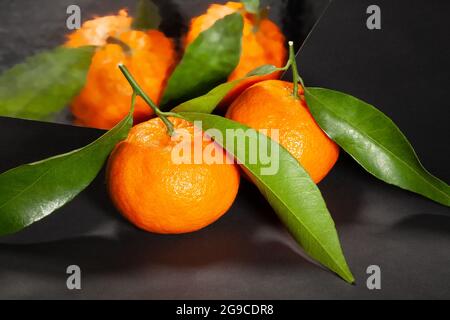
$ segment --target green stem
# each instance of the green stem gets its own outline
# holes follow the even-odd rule
[[[292,66],[293,82],[294,87],[293,91],[293,95],[295,99],[299,99],[298,92],[298,83],[300,82],[303,87],[304,87],[304,83],[302,79],[299,75],[297,65],[295,58],[294,46],[293,41],[289,41],[289,60],[288,65]]]
[[[130,56],[132,54],[132,50],[130,46],[121,40],[112,36],[110,36],[106,39],[106,43],[111,44],[115,44],[120,46],[126,55]]]
[[[119,68],[127,80],[130,84],[133,90],[133,94],[141,97],[150,107],[157,116],[162,120],[165,125],[170,136],[173,136],[174,132],[174,127],[172,123],[168,120],[167,116],[176,116],[176,114],[167,112],[162,112],[151,99],[143,90],[136,81],[131,74],[127,68],[123,64],[119,64]]]
[[[134,112],[135,105],[136,99],[136,91],[133,90],[131,101],[132,111]]]

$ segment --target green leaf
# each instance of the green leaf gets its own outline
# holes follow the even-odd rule
[[[158,6],[154,2],[150,0],[139,0],[136,12],[133,19],[132,28],[136,30],[143,30],[158,29],[161,23],[161,18]]]
[[[259,67],[248,73],[246,77],[229,82],[224,83],[219,85],[204,95],[187,101],[179,105],[172,110],[174,112],[191,112],[212,113],[217,106],[225,97],[231,90],[238,86],[241,82],[245,81],[254,76],[264,76],[284,68],[278,68],[272,65],[264,65]]]
[[[125,138],[133,124],[132,110],[126,118],[94,142],[80,149],[33,163],[20,166],[10,170],[0,175],[0,235],[14,233],[45,217],[71,200],[91,183],[101,169],[108,156],[117,143]]]
[[[241,82],[242,82],[242,79],[238,79],[233,81],[224,83],[216,87],[210,91],[206,94],[196,98],[192,99],[180,104],[171,111],[174,112],[192,112],[211,113],[229,92]]]
[[[367,171],[385,182],[422,195],[446,206],[450,206],[450,190],[447,184],[432,175],[423,167],[410,143],[393,121],[376,108],[352,96],[336,91],[320,88],[306,88],[305,97],[312,114],[322,129],[348,153]]]
[[[254,14],[258,14],[260,11],[260,1],[258,0],[242,0],[241,2],[243,3],[246,10],[247,11],[250,13]]]
[[[86,77],[94,50],[94,47],[68,48],[59,47],[58,48],[40,53],[27,59],[25,62],[17,65],[3,73],[0,77],[0,115],[6,116],[39,120],[50,120],[54,114],[63,109],[82,88],[86,82]]]
[[[227,149],[228,152],[237,158],[251,174],[255,184],[274,209],[282,221],[307,254],[342,277],[346,281],[353,283],[354,279],[344,258],[334,223],[318,188],[296,159],[291,156],[289,152],[267,137],[243,125],[223,117],[201,113],[188,113],[180,114],[189,121],[201,121],[202,130],[215,129],[222,133],[217,136],[207,132],[218,144]],[[278,161],[279,169],[277,174],[265,175],[261,172],[263,165],[260,160],[253,164],[243,159],[249,156],[250,140],[242,138],[246,129],[250,135],[257,137],[258,146],[266,146],[272,151],[279,149]],[[231,129],[237,134],[230,136],[226,135],[226,129]],[[240,129],[245,131],[239,134],[235,131]],[[242,143],[237,143],[238,138]]]
[[[241,51],[241,42],[243,27],[243,17],[238,13],[234,13],[219,20],[211,27],[200,34],[187,48],[181,61],[174,71],[169,80],[162,99],[162,105],[166,104],[170,101],[180,101],[199,96],[226,79],[229,74],[233,71],[239,62]]]
[[[279,71],[285,70],[285,68],[279,68],[273,65],[267,64],[254,69],[247,74],[247,77],[253,76],[257,76],[266,75],[274,72]]]

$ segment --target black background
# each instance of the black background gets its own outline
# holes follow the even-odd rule
[[[243,181],[238,198],[230,211],[217,223],[196,233],[176,236],[153,235],[139,231],[123,220],[110,204],[105,190],[103,172],[86,191],[58,212],[18,234],[0,239],[0,298],[155,298],[308,299],[450,298],[450,218],[448,209],[421,197],[379,182],[360,168],[343,152],[337,165],[320,186],[337,226],[346,256],[357,282],[352,286],[303,258],[297,246],[278,221],[274,213],[254,187]],[[450,12],[450,4],[446,1],[389,1],[335,0],[304,45],[298,57],[299,68],[307,84],[328,87],[353,94],[377,106],[397,123],[409,138],[426,167],[447,182],[450,178],[448,144],[449,94],[448,90],[449,52],[447,16]],[[97,130],[5,118],[0,118],[0,170],[83,146],[102,133]],[[82,268],[82,291],[68,291],[65,285],[65,268],[72,263]],[[378,4],[382,11],[382,30],[369,31],[366,27],[366,9],[369,4]],[[382,273],[382,290],[369,291],[366,287],[366,267],[373,264],[380,265]],[[27,3],[48,3],[27,14],[35,19],[52,20],[49,10],[54,6],[65,8],[66,2],[23,1]],[[41,47],[37,39],[35,44],[27,43],[27,49],[8,52],[2,48],[2,67]],[[197,1],[184,1],[185,8],[202,11]],[[99,2],[85,1],[89,8],[105,8]],[[22,1],[3,1],[12,8]],[[13,31],[9,38],[19,37]],[[35,25],[36,33],[44,32]]]

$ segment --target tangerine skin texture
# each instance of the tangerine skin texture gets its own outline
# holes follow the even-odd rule
[[[107,169],[107,177],[109,192],[113,202],[117,208],[127,219],[138,227],[147,231],[166,234],[174,234],[192,232],[207,226],[221,217],[230,207],[234,201],[238,191],[240,178],[237,166],[233,163],[227,164],[176,164],[172,159],[172,150],[179,142],[193,144],[194,128],[192,124],[184,120],[176,118],[169,118],[177,130],[181,128],[187,130],[192,141],[187,140],[185,135],[176,135],[176,141],[172,141],[162,121],[157,117],[132,128],[127,139],[117,145],[110,157]],[[214,150],[225,157],[229,157],[221,147],[213,143]],[[200,145],[204,147],[212,143],[209,139]],[[203,134],[199,134],[196,138],[202,143]]]
[[[337,161],[339,154],[339,147],[320,128],[310,113],[303,96],[303,88],[299,85],[299,95],[302,99],[293,99],[293,83],[278,80],[268,80],[257,83],[246,90],[232,103],[225,117],[249,126],[257,130],[266,129],[279,129],[279,135],[278,142],[292,154],[301,164],[309,174],[315,183],[320,182],[328,173]]]
[[[97,43],[102,44],[94,54],[84,87],[77,97],[71,102],[71,111],[75,118],[75,123],[80,125],[105,129],[110,129],[126,116],[130,107],[130,98],[132,94],[132,89],[118,68],[118,64],[123,64],[127,67],[144,90],[154,102],[158,104],[167,81],[176,61],[176,54],[173,42],[161,32],[156,30],[142,31],[127,30],[131,18],[120,16],[111,16],[96,19],[86,22],[81,29],[69,36],[68,46],[86,45]],[[135,124],[149,119],[154,113],[139,96],[136,100],[134,116]],[[111,35],[126,44],[129,48],[125,48],[117,43],[106,43],[106,38]],[[86,24],[90,27],[82,32]],[[107,36],[104,40],[99,38]]]
[[[246,12],[242,3],[234,2],[227,2],[225,5],[215,4],[210,5],[206,13],[191,20],[190,27],[185,39],[185,47],[195,40],[199,34],[209,28],[218,20],[232,13],[239,12],[243,15],[244,23],[241,58],[238,65],[228,78],[229,82],[246,76],[247,73],[260,66],[266,64],[271,64],[277,67],[283,67],[286,61],[287,53],[285,45],[285,38],[279,27],[269,19],[265,18],[260,20],[258,25],[255,15]],[[278,79],[282,72],[275,72],[266,76],[254,77],[238,85],[225,99],[222,104],[228,104],[248,87],[256,82],[269,79]]]

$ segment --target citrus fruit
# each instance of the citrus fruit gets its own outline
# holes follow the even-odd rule
[[[98,18],[84,23],[82,28],[70,35],[66,46],[93,45],[101,45],[94,55],[88,72],[86,84],[80,93],[71,103],[71,110],[77,124],[87,126],[105,129],[110,129],[122,119],[128,112],[132,90],[117,68],[118,64],[126,64],[152,100],[158,103],[169,75],[175,63],[176,55],[173,42],[158,30],[136,31],[130,29],[130,19],[123,12],[117,16],[113,16]],[[138,97],[134,114],[134,122],[138,123],[149,119],[153,111]]]
[[[194,41],[200,33],[212,26],[216,21],[230,14],[237,12],[241,12],[244,20],[244,25],[242,43],[242,51],[239,64],[227,79],[230,81],[244,77],[247,73],[260,66],[266,64],[271,64],[280,67],[284,66],[287,54],[286,48],[284,44],[285,38],[282,32],[276,24],[269,19],[264,17],[260,18],[256,15],[245,11],[243,4],[238,2],[228,2],[224,5],[218,4],[214,4],[210,5],[206,13],[192,19],[190,25],[189,30],[185,38],[185,47]],[[230,102],[246,88],[255,83],[267,79],[277,79],[280,75],[279,71],[266,76],[254,77],[250,80],[245,81],[233,89],[224,100],[221,104],[226,104]]]
[[[303,88],[299,86],[299,98],[293,97],[293,83],[278,80],[266,80],[253,85],[247,89],[232,103],[227,112],[226,117],[258,130],[265,129],[269,130],[278,129],[278,142],[292,154],[301,164],[309,174],[314,182],[318,183],[324,178],[334,165],[338,158],[339,148],[319,127],[309,111],[303,96]]]
[[[181,119],[169,117],[175,129],[175,135],[171,136],[167,133],[167,129],[163,122],[160,118],[154,118],[132,128],[126,140],[118,144],[110,156],[107,169],[107,177],[109,192],[113,202],[120,212],[131,222],[140,228],[150,232],[175,234],[196,231],[214,222],[224,214],[232,204],[236,196],[239,185],[239,173],[235,163],[226,161],[228,154],[218,145],[206,137],[200,130],[195,128],[191,123]],[[189,161],[181,162],[174,158],[174,149],[181,146],[190,147],[194,151],[194,143],[200,143],[202,150],[209,148],[213,153],[217,152],[223,155],[223,163],[207,163],[203,161],[195,164],[193,153],[188,155]]]

